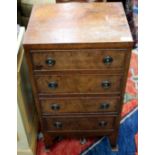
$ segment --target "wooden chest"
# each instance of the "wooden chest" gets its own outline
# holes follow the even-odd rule
[[[63,4],[47,4],[34,6],[24,39],[24,44],[33,90],[36,105],[46,146],[48,146],[52,144],[54,138],[58,136],[67,137],[92,137],[108,135],[112,146],[116,146],[116,143],[120,120],[120,116],[122,107],[125,88],[130,60],[131,51],[133,43],[131,35],[124,11],[121,3],[65,3]]]

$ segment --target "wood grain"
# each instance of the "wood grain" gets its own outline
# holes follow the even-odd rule
[[[48,131],[52,130],[53,131],[63,131],[67,130],[69,133],[69,131],[86,130],[100,130],[109,129],[113,129],[114,121],[115,121],[115,117],[107,116],[99,116],[94,115],[90,116],[75,116],[74,119],[71,115],[70,117],[66,116],[48,117],[43,117],[44,126],[44,130]],[[62,123],[62,127],[60,128],[56,128],[54,125],[55,122],[60,122]],[[103,127],[99,125],[101,121],[107,122],[107,125],[103,126]]]
[[[118,132],[125,88],[130,61],[131,51],[133,43],[129,27],[122,4],[120,3],[75,3],[38,5],[34,6],[28,26],[24,39],[24,44],[34,96],[42,131],[44,135],[44,141],[46,146],[50,145],[55,138],[55,136],[73,137],[101,136],[108,135],[110,140],[111,146],[116,146]],[[107,65],[103,62],[104,56],[109,56],[113,59],[112,63]],[[109,102],[109,108],[100,110],[101,102]],[[103,81],[109,81],[111,84],[109,88],[103,88]],[[106,126],[102,127],[98,123],[102,121],[106,121],[109,123]],[[48,66],[47,59],[52,59],[52,65]],[[54,109],[60,109],[56,111],[50,107],[54,105]],[[59,108],[54,104],[59,104]]]
[[[100,49],[93,49],[95,50],[89,49],[83,49],[78,50],[45,50],[31,51],[32,53],[32,55],[33,69],[36,70],[42,71],[49,70],[55,71],[60,70],[75,70],[98,69],[98,70],[101,69],[107,70],[114,69],[118,69],[122,70],[124,65],[125,55],[127,51],[128,50],[124,50]],[[110,56],[113,60],[112,62],[108,64],[104,63],[104,59],[108,56]],[[55,61],[55,64],[53,65],[49,65],[45,62],[49,59],[51,59]]]
[[[49,4],[35,5],[33,8],[27,30],[24,39],[24,45],[47,45],[60,44],[58,45],[65,44],[74,44],[97,43],[107,44],[108,43],[112,44],[113,43],[119,44],[121,41],[121,44],[132,46],[132,38],[126,17],[121,3],[66,3],[60,4]]]
[[[35,76],[37,86],[38,90],[38,93],[51,94],[58,94],[62,93],[67,94],[78,93],[80,94],[85,93],[87,94],[92,93],[97,94],[95,93],[100,93],[104,94],[111,93],[119,94],[121,90],[121,76],[116,76],[110,75],[112,76],[97,75],[91,74],[93,75],[80,75],[76,74],[74,75],[62,75],[44,76]],[[104,81],[109,81],[111,84],[112,85],[108,88],[103,88],[102,86],[102,82]],[[47,85],[52,82],[56,82],[58,86],[57,88],[53,89],[52,89]]]
[[[119,106],[120,98],[118,97],[70,97],[66,98],[62,97],[63,98],[52,98],[48,99],[46,98],[42,98],[40,101],[42,111],[44,115],[58,115],[62,114],[79,113],[87,113],[94,112],[101,113],[112,112],[117,113]],[[53,105],[55,105],[59,108],[56,109],[52,108]]]

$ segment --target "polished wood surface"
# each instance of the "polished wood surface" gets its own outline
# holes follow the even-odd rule
[[[131,54],[132,44],[132,38],[122,5],[121,3],[101,3],[72,3],[62,4],[40,5],[36,5],[33,9],[31,17],[26,34],[25,35],[24,44],[31,81],[37,109],[46,146],[51,145],[55,136],[72,137],[72,136],[85,137],[101,136],[108,135],[112,146],[116,146],[118,132],[120,121],[124,95]]]
[[[132,37],[129,28],[127,20],[121,3],[66,3],[60,4],[52,4],[38,5],[34,6],[32,12],[28,26],[27,31],[25,35],[24,42],[25,46],[28,45],[35,46],[34,44],[38,45],[43,44],[49,45],[58,44],[82,44],[89,43],[87,44],[96,43],[105,44],[110,43],[114,43],[119,44],[119,43],[127,45],[131,47],[132,45]]]
[[[99,113],[112,112],[117,114],[119,106],[120,98],[121,97],[66,97],[60,98],[56,97],[58,98],[52,98],[48,99],[46,98],[42,98],[40,101],[41,105],[42,113],[46,115],[57,115],[65,113],[65,114],[74,113],[76,114],[81,113],[86,113],[97,112]]]
[[[63,131],[68,130],[69,133],[69,131],[86,130],[98,130],[113,129],[114,125],[115,117],[107,116],[84,116],[86,117],[80,116],[71,117],[63,116],[58,116],[56,117],[45,117],[43,118],[44,126],[45,130],[50,131],[50,130],[55,131]],[[55,123],[59,123],[57,122],[61,123],[61,126],[55,126]]]
[[[72,94],[76,93],[83,94],[83,93],[87,94],[92,93],[96,94],[99,93],[103,94],[112,93],[119,94],[121,90],[121,76],[115,76],[111,75],[107,76],[101,75],[93,75],[95,74],[89,75],[82,75],[84,74],[78,75],[78,74],[76,75],[62,75],[44,76],[37,76],[35,77],[37,85],[38,91],[38,93],[50,94],[57,94],[61,93],[68,94]],[[102,83],[106,81],[108,81],[110,84],[111,85],[107,88],[102,86]],[[57,87],[55,88],[48,87],[51,82],[53,82],[57,83]]]
[[[124,66],[125,55],[127,52],[126,50],[122,50],[102,49],[83,49],[78,50],[47,50],[31,51],[32,53],[33,68],[34,70],[43,71],[49,70],[53,71],[66,70],[73,70],[78,69],[76,70],[97,69],[103,69],[105,70],[118,69],[122,70]],[[104,63],[104,59],[108,56],[110,57],[114,60],[112,62],[108,64]],[[45,62],[50,59],[56,62],[54,63],[56,64],[50,65]]]

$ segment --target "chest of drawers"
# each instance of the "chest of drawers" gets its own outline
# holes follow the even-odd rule
[[[130,60],[131,51],[133,42],[122,4],[120,3],[66,3],[64,4],[48,4],[34,6],[24,39],[24,46],[31,79],[34,96],[42,131],[44,135],[44,139],[46,146],[51,145],[55,137],[59,136],[66,137],[94,137],[108,135],[112,147],[116,146],[117,135],[119,127],[120,115],[122,107],[125,87]]]

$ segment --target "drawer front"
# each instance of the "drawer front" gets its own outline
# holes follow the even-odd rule
[[[125,55],[126,51],[116,50],[93,50],[89,49],[91,50],[85,50],[65,51],[48,51],[32,52],[33,69],[36,70],[50,70],[54,71],[59,70],[68,70],[81,69],[85,70],[94,69],[98,70],[101,69],[122,69],[122,68],[124,65]]]
[[[69,117],[65,116],[53,117],[45,117],[43,118],[44,128],[46,130],[58,131],[62,131],[67,130],[67,131],[78,130],[100,130],[109,129],[113,129],[114,125],[115,117],[105,116],[96,116],[97,115],[93,116],[85,117],[79,116]]]
[[[42,112],[46,114],[53,114],[53,115],[65,113],[77,113],[94,112],[117,112],[119,104],[120,104],[120,98],[118,97],[109,97],[111,98],[105,97],[81,97],[79,98],[71,97],[69,98],[62,98],[42,99],[40,100]]]
[[[38,93],[53,93],[51,94],[58,93],[119,93],[121,88],[121,76],[111,75],[112,76],[98,75],[79,75],[75,74],[73,75],[66,75],[40,76],[36,76],[36,80],[38,91]]]

